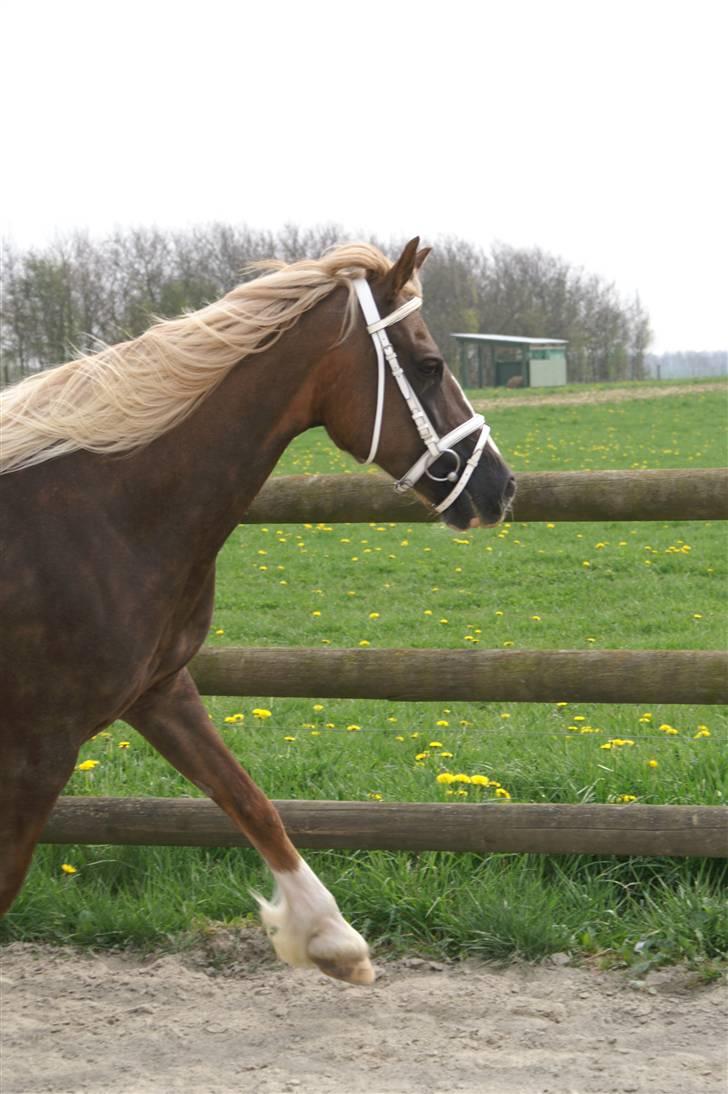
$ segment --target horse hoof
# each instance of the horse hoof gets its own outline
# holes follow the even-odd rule
[[[330,961],[314,959],[315,964],[321,972],[330,977],[360,986],[369,986],[376,980],[376,974],[369,958],[363,958],[352,964],[340,964]]]

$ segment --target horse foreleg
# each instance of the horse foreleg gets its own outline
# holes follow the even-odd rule
[[[22,885],[32,858],[33,852],[57,797],[70,777],[77,757],[77,748],[51,741],[46,738],[23,738],[21,745],[2,748],[3,769],[2,790],[0,794],[0,916],[9,909]]]
[[[280,959],[294,966],[316,966],[329,976],[355,983],[368,984],[375,979],[365,940],[342,917],[335,900],[300,855],[287,836],[279,813],[228,749],[212,726],[188,670],[183,670],[146,694],[123,716],[180,772],[213,799],[232,819],[263,857],[276,880],[276,893],[271,903],[256,894],[265,928]]]

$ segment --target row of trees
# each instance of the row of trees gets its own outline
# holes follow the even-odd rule
[[[60,239],[42,249],[20,250],[8,244],[3,249],[3,305],[0,332],[0,381],[8,381],[90,350],[100,342],[118,342],[142,332],[154,316],[172,316],[220,297],[242,279],[241,271],[252,261],[273,256],[288,261],[318,254],[348,235],[332,225],[306,230],[290,225],[275,233],[219,223],[180,232],[140,229],[119,231],[100,241],[79,233]],[[439,241],[423,270],[426,321],[450,361],[456,360],[453,330],[568,339],[569,381],[587,381],[638,378],[645,374],[645,352],[650,340],[649,318],[638,300],[623,301],[613,285],[539,249],[521,249],[498,243],[488,253],[458,238]],[[390,245],[371,240],[394,257],[402,241]]]
[[[728,375],[728,351],[680,351],[658,354],[647,354],[646,365],[648,375],[661,379],[677,379]]]

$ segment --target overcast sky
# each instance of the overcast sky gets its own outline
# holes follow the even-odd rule
[[[290,221],[306,226],[334,221],[353,235],[368,231],[385,238],[419,234],[429,242],[452,233],[487,248],[494,239],[521,246],[538,245],[615,282],[624,297],[638,292],[652,319],[655,349],[726,349],[726,196],[725,5],[717,0],[540,0],[450,0],[443,2],[288,0],[130,0],[114,5],[94,0],[4,0],[2,20],[2,234],[21,246],[42,245],[75,228],[101,235],[117,226],[150,225],[179,228],[219,219],[273,230]]]

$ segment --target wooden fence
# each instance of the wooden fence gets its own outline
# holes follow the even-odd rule
[[[728,702],[728,654],[717,651],[643,650],[535,651],[507,650],[335,650],[279,649],[203,649],[190,666],[202,694],[339,697],[401,700],[542,701],[704,703]],[[728,811],[724,807],[486,803],[316,802],[277,802],[292,839],[301,847],[566,853],[728,856]],[[535,473],[520,475],[514,521],[728,520],[728,469]],[[214,803],[200,799],[132,799],[61,797],[41,838],[45,842],[246,846],[248,842]],[[432,515],[413,498],[395,495],[390,481],[378,475],[286,476],[269,481],[249,510],[247,523],[430,521]]]
[[[415,701],[485,701],[540,702],[558,701],[728,704],[728,653],[718,651],[624,650],[515,650],[246,648],[203,649],[190,666],[200,693],[209,695],[293,697],[360,698]]]
[[[637,470],[520,473],[513,515],[514,521],[595,521],[716,520],[728,519],[728,468],[681,470]],[[268,481],[248,511],[245,523],[317,523],[388,521],[415,523],[433,521],[432,513],[421,504],[413,494],[399,495],[392,490],[392,480],[379,474],[351,475],[279,476]]]
[[[728,810],[722,807],[577,804],[523,804],[501,801],[485,803],[402,803],[331,801],[276,801],[292,841],[301,848],[325,848],[493,852],[576,853],[624,855],[652,855],[722,857],[728,854]],[[43,835],[44,842],[195,846],[250,846],[245,837],[213,802],[205,799],[181,798],[157,799],[61,797]]]

